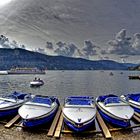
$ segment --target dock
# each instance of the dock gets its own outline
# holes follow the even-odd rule
[[[96,119],[95,117],[95,122],[91,128],[83,132],[80,132],[80,136],[84,135],[84,138],[87,134],[87,138],[90,135],[95,135],[100,134],[107,139],[112,139],[112,132],[117,131],[122,131],[126,130],[140,127],[140,114],[136,112],[134,114],[131,120],[132,124],[128,127],[124,129],[125,128],[121,128],[115,127],[107,123],[102,117],[98,111],[97,110]],[[42,130],[46,131],[46,136],[50,138],[61,138],[61,137],[65,138],[65,136],[69,135],[72,139],[73,137],[73,133],[75,138],[77,134],[78,137],[79,133],[75,132],[68,128],[69,127],[65,124],[62,111],[62,106],[60,106],[54,118],[54,119],[50,125],[46,128],[40,128],[39,131]],[[24,128],[23,124],[22,126],[22,121],[19,115],[16,115],[16,116],[10,119],[2,121],[0,121],[0,123],[4,125],[5,128],[10,129],[13,127],[19,127]]]

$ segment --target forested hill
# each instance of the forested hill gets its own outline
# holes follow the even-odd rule
[[[128,69],[127,64],[115,62],[116,61],[106,60],[92,61],[80,58],[73,58],[61,56],[50,56],[36,52],[34,52],[23,49],[18,48],[12,49],[1,48],[0,51],[0,70],[5,70],[9,69],[13,67],[37,67],[41,69],[58,70],[98,70],[126,70]]]

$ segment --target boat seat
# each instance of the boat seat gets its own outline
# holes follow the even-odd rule
[[[78,100],[74,99],[70,99],[68,101],[70,106],[71,105],[91,105],[91,100],[87,101],[89,100],[82,100],[76,99]]]
[[[118,97],[118,96],[111,94],[107,95],[101,96],[98,97],[98,101],[104,102],[105,99],[111,97]]]
[[[136,94],[132,94],[128,96],[129,98],[130,99],[131,99],[137,102],[140,102],[140,94],[138,95],[139,94],[134,95]]]
[[[93,97],[87,96],[71,96],[66,99],[93,99]]]
[[[15,91],[15,92],[8,96],[6,97],[12,98],[24,100],[25,96],[29,94],[24,93],[20,93]]]
[[[49,98],[38,97],[34,97],[32,101],[33,102],[35,103],[39,103],[51,105],[52,103],[51,99]]]
[[[120,103],[120,99],[117,97],[108,97],[110,98],[106,98],[104,102],[105,105],[113,103]]]

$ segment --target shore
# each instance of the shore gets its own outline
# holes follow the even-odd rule
[[[13,127],[9,129],[6,129],[1,123],[0,128],[0,140],[52,140],[56,138],[47,137],[47,130],[43,129],[42,130],[38,129],[30,131],[25,130],[20,127]],[[112,137],[113,140],[139,140],[140,136],[140,127],[133,130],[134,131],[130,130],[125,130],[111,133]],[[81,136],[66,134],[68,135],[64,134],[66,135],[61,135],[61,140],[87,140],[85,139],[92,140],[106,140],[102,134],[91,135],[85,136]]]

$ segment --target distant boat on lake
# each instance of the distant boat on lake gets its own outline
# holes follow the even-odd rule
[[[9,73],[6,71],[0,71],[0,75],[7,75]]]
[[[129,76],[128,75],[129,79],[139,79],[140,81],[140,76],[138,75],[134,75],[132,76],[133,75]]]
[[[111,73],[108,75],[113,76],[114,75],[113,72],[109,72]]]
[[[9,75],[10,74],[45,74],[45,70],[41,70],[37,68],[31,68],[23,67],[25,68],[15,67],[17,68],[13,68],[7,71]]]
[[[30,82],[30,86],[33,87],[39,87],[43,85],[44,85],[44,81],[39,78],[37,80],[36,76],[34,80]]]

